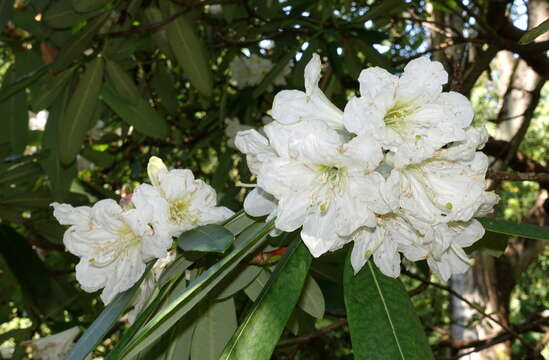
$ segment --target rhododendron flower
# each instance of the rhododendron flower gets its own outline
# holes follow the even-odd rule
[[[21,346],[26,347],[32,355],[32,359],[45,360],[60,360],[65,358],[65,357],[74,345],[74,341],[81,331],[80,328],[75,326],[62,332],[52,335],[32,340],[22,342]],[[86,357],[91,359],[91,356]]]
[[[199,226],[210,224],[219,223],[227,219],[234,214],[230,209],[217,206],[217,196],[215,190],[200,179],[195,179],[191,170],[183,169],[168,170],[160,158],[151,157],[148,166],[148,174],[152,184],[142,184],[137,187],[132,196],[132,201],[138,209],[146,212],[153,218],[152,222],[172,236],[178,236],[183,232]]]
[[[232,80],[236,85],[240,89],[250,86],[254,86],[259,84],[271,70],[273,66],[272,62],[268,59],[261,57],[256,54],[253,54],[249,57],[235,57],[229,65],[232,75]],[[277,85],[282,85],[286,84],[285,78],[291,71],[290,65],[288,63],[282,70],[273,81],[272,84]]]
[[[436,151],[451,142],[465,140],[465,129],[471,124],[473,112],[470,102],[462,95],[454,92],[442,93],[442,85],[446,83],[448,76],[440,63],[422,57],[411,61],[405,68],[400,78],[378,67],[369,68],[362,71],[359,77],[361,96],[351,99],[345,108],[344,123],[347,130],[356,134],[370,134],[386,149],[395,154],[392,158],[393,164],[398,168],[424,160],[434,155]]]
[[[53,203],[54,215],[62,225],[70,225],[69,229],[65,232],[63,240],[65,247],[73,254],[81,258],[76,267],[76,278],[85,292],[92,292],[102,289],[101,298],[105,304],[109,303],[117,294],[128,289],[138,281],[144,272],[147,262],[155,258],[163,257],[172,244],[172,238],[158,227],[153,225],[152,213],[146,209],[138,208],[123,210],[114,200],[106,199],[98,202],[92,207],[83,206],[75,208],[67,204]]]

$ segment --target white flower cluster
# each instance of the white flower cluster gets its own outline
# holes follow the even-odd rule
[[[249,57],[235,57],[229,65],[230,70],[232,74],[232,80],[239,89],[245,88],[245,87],[258,85],[271,70],[273,66],[272,62],[268,59],[261,57],[256,54],[253,54]],[[273,85],[285,85],[286,83],[285,77],[292,71],[288,63],[273,81]]]
[[[123,206],[110,199],[100,200],[91,207],[83,206],[75,208],[67,204],[53,203],[54,215],[61,224],[70,226],[64,235],[63,241],[66,248],[81,259],[76,266],[76,278],[85,291],[92,292],[102,289],[101,298],[106,305],[118,294],[130,288],[140,279],[148,262],[156,258],[161,259],[155,266],[151,279],[156,280],[158,271],[162,270],[173,258],[168,251],[172,248],[173,239],[183,232],[202,225],[222,222],[233,215],[232,211],[224,207],[216,207],[216,194],[214,189],[201,180],[195,179],[191,171],[182,169],[168,170],[162,160],[153,156],[148,163],[148,174],[152,185],[144,184],[137,186],[129,201]],[[146,294],[150,294],[150,278],[142,284],[135,308],[140,309],[145,306],[141,303],[148,301]]]
[[[361,96],[352,98],[347,104],[343,112],[328,100],[318,86],[321,68],[320,57],[315,54],[305,69],[305,91],[285,90],[276,95],[271,112],[275,121],[263,127],[264,136],[254,129],[238,132],[235,143],[239,150],[247,155],[248,166],[257,179],[257,187],[245,198],[244,209],[252,216],[269,215],[278,230],[290,232],[302,227],[301,237],[315,258],[355,241],[351,259],[355,272],[359,271],[371,256],[383,274],[396,278],[400,272],[401,255],[412,261],[426,259],[430,267],[441,279],[446,280],[453,274],[466,271],[471,262],[463,249],[483,237],[484,229],[474,217],[489,213],[498,200],[497,195],[485,191],[485,175],[488,165],[487,156],[477,151],[487,140],[486,129],[472,125],[473,111],[470,102],[463,96],[454,92],[442,92],[442,85],[447,82],[447,75],[441,64],[423,57],[409,62],[400,78],[378,67],[362,70],[359,79]]]

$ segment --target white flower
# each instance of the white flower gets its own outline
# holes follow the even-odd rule
[[[148,168],[148,174],[152,184],[141,184],[135,190],[132,196],[132,201],[137,209],[141,209],[153,218],[153,223],[158,224],[158,228],[164,229],[169,235],[177,237],[183,232],[202,225],[220,223],[234,214],[228,208],[216,206],[217,198],[215,190],[200,179],[194,179],[193,173],[189,170],[185,169],[168,170],[160,158],[150,157]]]
[[[445,145],[452,142],[465,140],[465,129],[471,124],[473,112],[470,102],[462,95],[454,92],[442,93],[442,85],[447,82],[447,74],[439,62],[433,62],[423,57],[411,61],[405,68],[401,77],[399,78],[380,68],[376,67],[363,70],[359,76],[361,96],[351,99],[345,108],[344,123],[347,130],[357,134],[370,134],[381,143],[384,148],[394,153],[393,160],[394,166],[400,168],[412,163],[417,163],[432,156]]]
[[[320,81],[321,63],[320,58],[317,54],[313,54],[312,58],[307,65],[305,69],[305,92],[297,90],[284,90],[276,94],[273,102],[272,111],[272,115],[275,120],[283,124],[291,124],[303,120],[321,120],[333,129],[343,129],[343,114],[325,95],[319,88],[318,83]]]
[[[268,59],[261,57],[256,54],[253,54],[249,57],[235,57],[231,62],[229,66],[232,74],[232,79],[236,86],[240,89],[250,86],[254,86],[259,84],[271,70],[273,66],[272,62]],[[273,81],[273,85],[282,85],[286,84],[285,78],[291,71],[290,64],[288,63]]]
[[[29,349],[32,354],[32,359],[43,360],[62,360],[74,345],[74,340],[82,330],[75,326],[69,329],[59,333],[45,337],[27,341],[21,343],[21,345]]]
[[[267,139],[254,130],[248,130],[237,134],[236,145],[247,156],[250,169],[257,177],[258,189],[249,194],[245,202],[245,209],[252,215],[264,215],[268,212],[276,213],[275,225],[277,229],[290,232],[302,226],[301,237],[315,258],[327,251],[338,249],[351,239],[347,237],[360,226],[374,226],[376,222],[374,211],[382,213],[388,211],[379,191],[384,180],[381,175],[372,171],[382,159],[381,150],[375,141],[366,136],[359,136],[347,142],[348,139],[321,121],[305,120],[292,125],[286,125],[274,122],[264,127]]]
[[[76,277],[84,291],[93,292],[103,288],[101,298],[106,305],[119,293],[128,289],[136,283],[143,273],[147,262],[155,258],[163,257],[172,244],[171,237],[153,225],[152,213],[143,209],[133,209],[125,211],[112,199],[98,201],[93,207],[80,207],[74,208],[67,204],[53,203],[54,215],[61,224],[71,226],[64,234],[63,243],[69,251],[81,259],[76,266]]]
[[[224,132],[228,139],[227,142],[227,146],[233,149],[237,149],[234,142],[237,132],[245,130],[252,129],[254,128],[251,126],[241,124],[238,118],[228,118],[224,121],[226,126]]]
[[[402,169],[394,169],[389,177],[395,177],[394,182],[400,183],[400,204],[403,213],[421,220],[429,226],[452,221],[469,221],[482,208],[492,208],[499,198],[493,193],[485,191],[485,175],[488,165],[488,158],[482,153],[476,152],[472,160],[455,162],[442,160],[426,160],[419,164],[408,166]]]
[[[135,298],[132,303],[133,309],[128,314],[128,320],[130,324],[133,324],[137,317],[149,304],[152,300],[154,291],[156,289],[156,285],[162,273],[169,264],[175,260],[175,251],[169,251],[166,256],[157,260],[157,261],[150,271],[145,277],[139,288]]]

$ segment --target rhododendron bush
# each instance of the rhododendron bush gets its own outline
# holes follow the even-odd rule
[[[512,327],[454,288],[477,269],[476,259],[502,254],[510,237],[549,240],[548,228],[506,220],[508,199],[501,180],[543,180],[543,174],[504,172],[513,154],[493,154],[487,118],[469,101],[470,90],[459,86],[469,81],[452,63],[408,43],[402,46],[395,33],[407,29],[397,18],[429,23],[418,4],[399,1],[367,5],[292,1],[275,1],[262,4],[243,1],[46,1],[7,1],[0,4],[0,33],[15,45],[2,52],[0,102],[8,121],[6,136],[0,133],[0,281],[13,283],[0,304],[9,310],[0,331],[0,358],[23,359],[282,359],[303,358],[430,359],[464,355],[464,349],[493,343],[499,337],[481,339],[471,346],[443,338],[436,331],[456,313],[433,287],[448,292],[503,329],[498,336],[516,340],[523,350],[540,357],[541,347],[519,334],[539,327]],[[410,32],[403,39],[426,42]],[[411,50],[403,54],[395,44]],[[28,115],[37,123],[29,128]]]

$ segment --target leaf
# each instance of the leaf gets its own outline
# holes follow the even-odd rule
[[[32,162],[28,162],[20,164],[16,164],[10,167],[5,171],[0,172],[0,186],[16,184],[22,182],[26,180],[33,179],[43,173],[38,163],[30,161]]]
[[[13,9],[13,1],[15,0],[4,0],[0,2],[0,32],[3,32],[4,28],[4,27],[8,21],[11,17]]]
[[[539,226],[512,222],[504,220],[489,218],[476,218],[483,225],[486,230],[497,233],[533,239],[549,241],[549,227],[545,226]]]
[[[399,359],[406,360],[421,360],[434,359],[420,322],[408,295],[400,280],[391,278],[384,275],[369,260],[359,273],[355,275],[348,255],[344,273],[344,296],[353,352],[356,358],[365,360],[372,359],[380,360],[384,359],[391,360]]]
[[[179,236],[177,243],[180,248],[185,251],[216,252],[223,253],[232,245],[235,237],[231,232],[221,225],[210,224],[210,225],[201,226],[185,232]]]
[[[4,102],[7,99],[25,89],[37,81],[47,70],[47,66],[44,65],[32,72],[18,78],[13,81],[8,85],[4,85],[0,90],[0,103]]]
[[[538,37],[549,31],[549,19],[546,19],[545,21],[528,31],[519,39],[519,44],[523,45],[528,44],[532,42]]]
[[[36,112],[50,107],[61,95],[63,91],[68,85],[68,84],[73,77],[74,71],[73,67],[62,72],[53,78],[49,75],[45,78],[46,80],[40,88],[33,96],[31,103],[32,108]]]
[[[54,29],[63,29],[71,27],[84,21],[98,14],[97,12],[81,14],[75,12],[69,1],[65,0],[61,1],[53,1],[44,14],[43,21],[46,25]],[[90,0],[90,2],[94,1],[98,2],[104,0]]]
[[[72,5],[73,7],[77,12],[84,13],[100,9],[104,7],[111,0],[72,0]]]
[[[217,360],[231,336],[237,327],[236,310],[233,298],[230,298],[221,302],[213,303],[199,319],[192,338],[191,355],[191,360]]]
[[[282,57],[263,79],[259,85],[255,88],[252,94],[253,97],[256,98],[263,94],[279,75],[281,73],[291,60],[294,57],[296,48],[293,48],[288,51],[286,55]]]
[[[62,47],[54,62],[50,65],[55,72],[59,73],[71,64],[76,59],[82,55],[83,51],[89,48],[95,36],[105,21],[109,18],[111,13],[107,11],[102,14],[91,21],[83,28],[74,35],[71,38],[66,45]]]
[[[232,296],[249,285],[259,274],[262,270],[261,266],[249,265],[242,265],[236,270],[222,282],[219,287],[222,291],[217,295],[217,299],[225,299]]]
[[[170,264],[167,267],[162,273],[158,281],[157,286],[160,288],[175,278],[181,275],[189,266],[193,264],[193,261],[187,260],[184,256],[180,256]]]
[[[310,315],[318,319],[322,319],[324,315],[325,307],[325,302],[324,297],[322,291],[320,287],[313,277],[308,276],[305,282],[301,296],[299,300],[298,305],[301,309]]]
[[[27,192],[10,196],[0,198],[0,205],[5,206],[9,206],[23,208],[48,208],[50,203],[52,202],[51,193],[44,191],[38,191],[36,192]]]
[[[0,110],[3,115],[7,117],[7,121],[10,146],[12,154],[22,154],[26,147],[29,131],[27,102],[26,100],[26,92],[17,92],[0,104]],[[9,85],[13,84],[16,80],[16,75],[14,66],[11,66],[7,72],[5,78],[5,83]]]
[[[132,342],[119,352],[120,356],[113,359],[128,359],[138,354],[153,343],[170,329],[198,303],[214,289],[221,280],[231,273],[239,263],[251,253],[258,249],[266,240],[266,236],[273,229],[273,222],[271,221],[245,237],[230,253],[202,274],[194,281],[172,302],[168,304],[147,323],[144,328],[140,330],[132,340]]]
[[[117,295],[104,309],[92,324],[78,340],[76,344],[65,358],[65,360],[82,360],[90,353],[119,319],[125,311],[128,305],[133,299],[143,280],[154,264],[154,261],[148,264],[140,280],[131,288]]]
[[[58,140],[59,144],[58,151],[61,164],[68,165],[73,162],[80,150],[90,124],[91,119],[98,104],[99,95],[103,81],[104,63],[102,58],[96,58],[87,64],[84,72],[80,78],[74,93],[71,97],[66,110],[59,124]]]
[[[22,288],[27,294],[27,298],[34,304],[42,308],[50,295],[51,289],[47,268],[37,254],[32,248],[27,239],[23,237],[11,227],[6,225],[0,225],[0,254],[2,254],[8,266]]]
[[[101,92],[102,100],[123,120],[130,125],[134,126],[136,130],[145,135],[148,136],[162,139],[168,137],[169,133],[168,126],[165,120],[153,109],[149,105],[141,96],[133,105],[128,103],[120,97],[116,95],[115,91],[106,83]]]
[[[253,301],[257,299],[268,282],[271,276],[271,272],[263,268],[259,274],[244,290],[247,296]]]
[[[189,78],[191,83],[195,86],[200,93],[207,97],[211,96],[213,89],[213,78],[209,64],[209,56],[205,47],[202,41],[194,32],[195,25],[188,19],[184,16],[180,16],[166,26],[170,47],[183,71]],[[175,5],[170,2],[168,6],[170,16],[174,16],[178,11]]]
[[[396,9],[402,6],[406,5],[405,0],[386,0],[381,2],[376,6],[370,9],[360,18],[355,20],[357,22],[363,22],[367,20],[377,19],[376,18],[388,16]]]
[[[237,213],[224,224],[225,227],[235,235],[237,235],[241,233],[256,222],[250,217],[242,210]]]
[[[170,59],[175,59],[169,43],[167,33],[163,26],[159,28],[152,32],[152,38],[158,48]],[[156,7],[147,7],[144,11],[145,16],[149,25],[161,23],[163,19],[162,13],[160,9]]]
[[[269,281],[247,315],[245,319],[234,334],[220,358],[224,360],[231,359],[240,359],[269,360],[288,321],[297,303],[307,276],[312,257],[300,238],[296,238],[293,243],[289,246],[277,266]]]
[[[492,256],[497,257],[502,256],[507,246],[509,240],[509,236],[503,234],[487,231],[483,237],[478,241],[471,246],[464,250],[469,254],[477,250],[485,252]]]
[[[365,58],[366,62],[370,63],[370,64],[384,68],[390,72],[394,72],[391,61],[385,56],[377,51],[372,44],[369,44],[359,39],[353,39],[350,46],[354,51],[358,51],[362,52]]]
[[[158,64],[156,71],[153,76],[151,84],[156,94],[159,98],[161,103],[166,109],[169,113],[174,114],[177,112],[178,106],[178,102],[176,94],[177,92],[174,81],[168,71],[166,67],[162,64]]]
[[[109,59],[105,58],[106,68],[109,79],[113,86],[117,94],[129,104],[135,104],[136,101],[142,97],[134,82],[126,72],[117,64]]]

